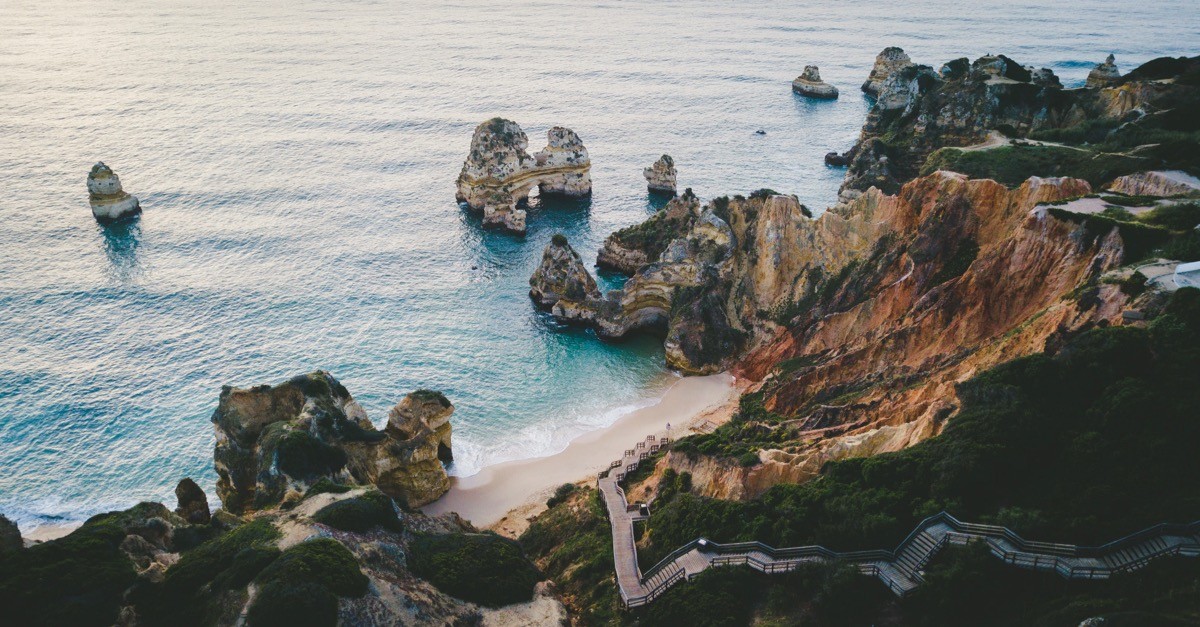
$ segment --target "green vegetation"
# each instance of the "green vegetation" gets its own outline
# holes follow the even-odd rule
[[[1055,207],[1049,209],[1050,214],[1056,218],[1085,225],[1085,237],[1092,241],[1105,236],[1114,228],[1118,229],[1126,250],[1125,263],[1131,263],[1145,258],[1155,251],[1159,251],[1165,256],[1178,259],[1193,259],[1197,236],[1195,228],[1200,222],[1200,203],[1182,203],[1160,206],[1135,216],[1126,210],[1112,206],[1100,214],[1079,214]]]
[[[555,581],[574,613],[583,624],[599,625],[617,622],[621,613],[621,605],[615,585],[610,526],[601,503],[599,494],[594,488],[588,487],[577,491],[567,499],[537,517],[520,538],[520,543],[547,573],[555,573]]]
[[[445,408],[451,407],[451,403],[445,395],[439,391],[422,388],[410,393],[414,399],[423,402],[434,402]],[[555,243],[559,243],[557,238],[562,235],[558,233],[555,237]],[[563,235],[563,240],[560,245],[565,245],[566,241]]]
[[[558,504],[563,502],[572,494],[576,491],[577,487],[575,484],[569,483],[564,483],[557,488],[551,498],[547,500],[546,504],[547,508],[553,508]]]
[[[682,236],[691,223],[691,214],[687,212],[676,212],[676,215],[669,215],[667,209],[656,213],[643,222],[617,231],[610,236],[623,247],[642,250],[650,260],[657,260],[672,239]]]
[[[311,518],[315,521],[346,532],[363,533],[377,527],[381,527],[390,531],[398,532],[402,530],[402,524],[398,517],[391,499],[380,491],[372,489],[359,496],[334,502],[317,511]]]
[[[340,448],[326,444],[305,431],[297,430],[288,430],[279,437],[276,453],[277,464],[280,470],[293,477],[303,479],[311,479],[337,472],[345,465],[347,460],[345,452]]]
[[[1094,214],[1080,214],[1053,207],[1048,210],[1054,218],[1084,225],[1084,237],[1092,243],[1108,235],[1114,228],[1118,230],[1125,248],[1124,263],[1131,263],[1145,258],[1155,249],[1168,242],[1172,236],[1171,232],[1161,227],[1147,225],[1136,222],[1124,222]]]
[[[920,170],[922,176],[938,170],[949,170],[965,174],[972,178],[992,179],[1009,187],[1017,187],[1031,176],[1051,177],[1056,176],[1079,178],[1097,186],[1119,176],[1145,169],[1149,166],[1147,159],[1066,147],[1016,144],[983,150],[967,151],[953,148],[942,148],[931,154]]]
[[[1137,220],[1143,223],[1168,229],[1174,231],[1185,231],[1194,229],[1200,222],[1200,203],[1179,203],[1159,206],[1137,216]]]
[[[1034,355],[997,366],[958,387],[963,410],[947,425],[942,435],[900,452],[827,464],[821,477],[804,485],[777,485],[756,501],[728,502],[683,493],[656,501],[649,524],[650,562],[700,535],[719,541],[761,540],[778,547],[818,543],[837,549],[892,547],[921,519],[943,510],[973,521],[1007,521],[1029,539],[1098,544],[1161,521],[1190,521],[1200,512],[1200,487],[1179,478],[1200,474],[1200,459],[1191,451],[1200,431],[1194,408],[1200,403],[1200,389],[1193,384],[1200,365],[1200,290],[1182,289],[1174,294],[1165,312],[1146,328],[1116,327],[1091,330],[1069,341],[1055,354]]]
[[[0,609],[8,625],[110,625],[115,622],[122,594],[136,579],[134,565],[119,547],[132,522],[167,513],[160,504],[143,503],[125,512],[113,512],[94,516],[78,529],[62,538],[4,554],[0,559]]]
[[[535,584],[542,578],[534,564],[527,558],[518,543],[493,534],[423,534],[414,538],[410,545],[409,565],[415,574],[429,581],[443,592],[458,598],[490,607],[496,607],[531,600]]]
[[[132,596],[146,625],[198,625],[214,622],[221,611],[219,596],[224,592],[243,587],[280,554],[274,545],[280,534],[269,520],[259,519],[238,527],[183,554],[179,562],[169,569],[163,583],[138,587]]]
[[[368,579],[360,570],[356,559],[344,545],[332,539],[320,538],[296,545],[285,551],[259,574],[256,580],[260,588],[248,612],[248,622],[251,627],[266,627],[300,625],[323,627],[335,625],[337,620],[337,596],[357,597],[367,593]]]
[[[556,246],[563,247],[568,245],[568,241],[566,236],[561,233],[555,233],[552,237],[552,243]]]
[[[323,493],[330,493],[339,494],[347,492],[355,488],[351,486],[338,484],[326,478],[322,477],[305,492],[304,499]]]

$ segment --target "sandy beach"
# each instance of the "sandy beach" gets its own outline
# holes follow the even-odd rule
[[[671,425],[671,438],[692,434],[694,428],[709,422],[715,425],[725,421],[737,401],[738,387],[733,376],[724,373],[710,376],[682,378],[669,388],[658,403],[632,412],[606,428],[582,435],[570,442],[563,452],[545,457],[508,462],[489,467],[470,477],[453,479],[450,491],[439,500],[423,508],[428,515],[454,511],[477,526],[491,528],[506,535],[516,535],[526,526],[526,519],[544,509],[544,502],[559,485],[591,479],[625,451],[649,435],[665,436],[667,423]]]

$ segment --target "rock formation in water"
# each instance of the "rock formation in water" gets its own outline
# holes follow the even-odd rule
[[[224,387],[212,418],[217,439],[213,460],[218,475],[217,490],[226,510],[237,514],[272,507],[290,498],[296,498],[321,479],[359,485],[375,484],[392,498],[409,507],[418,507],[438,498],[450,487],[441,459],[449,459],[450,429],[447,419],[454,408],[438,392],[414,392],[393,410],[387,431],[377,431],[345,387],[327,373],[320,371],[296,377],[280,385],[243,388]],[[426,427],[417,428],[423,419]]]
[[[141,212],[140,204],[136,196],[132,196],[123,190],[119,178],[115,172],[102,162],[97,162],[92,168],[88,176],[87,183],[90,204],[94,217],[101,222],[111,222],[135,215]]]
[[[516,123],[502,118],[494,118],[478,125],[472,138],[470,151],[457,180],[457,200],[482,213],[484,227],[496,227],[522,235],[526,230],[524,204],[532,187],[537,185],[541,194],[555,194],[576,197],[585,197],[591,194],[590,158],[578,135],[568,128],[556,127],[549,130],[547,146],[532,156],[527,153],[528,137]]]
[[[202,489],[190,478],[185,478],[178,483],[175,492],[177,500],[177,507],[174,512],[190,524],[206,524],[212,519],[206,495]]]
[[[1086,82],[1086,87],[1091,88],[1100,88],[1110,86],[1120,81],[1121,75],[1115,63],[1115,59],[1114,55],[1110,54],[1103,63],[1099,64],[1089,72]]]
[[[665,207],[644,222],[615,232],[607,238],[598,254],[597,266],[631,275],[644,266],[658,259],[672,239],[680,237],[687,233],[700,213],[700,201],[688,188],[681,197],[671,199]]]
[[[557,233],[544,251],[542,261],[530,280],[530,296],[538,306],[544,309],[550,309],[561,300],[584,302],[600,298],[601,294],[596,282],[586,268],[577,252],[571,247],[565,236]]]
[[[807,97],[819,99],[835,99],[839,96],[837,88],[821,80],[818,67],[814,65],[807,65],[800,76],[793,80],[792,87],[794,91]]]
[[[675,195],[677,191],[677,173],[674,162],[671,156],[664,154],[653,164],[643,170],[649,191]]]
[[[911,66],[912,62],[909,56],[899,47],[887,47],[878,55],[868,78],[861,88],[863,92],[873,97],[878,97],[884,82],[889,76],[900,70]]]

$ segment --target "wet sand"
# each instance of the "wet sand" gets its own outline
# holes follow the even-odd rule
[[[558,486],[591,478],[648,435],[667,436],[666,424],[671,423],[671,438],[692,434],[690,428],[704,422],[713,412],[728,408],[737,398],[735,379],[727,373],[707,376],[683,378],[669,388],[658,403],[632,412],[606,428],[585,434],[571,441],[564,451],[551,456],[508,462],[489,467],[470,477],[453,479],[450,491],[439,500],[421,509],[433,515],[454,511],[480,528],[494,526],[514,510],[512,517],[533,515]]]

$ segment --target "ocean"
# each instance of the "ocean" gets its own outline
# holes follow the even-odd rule
[[[562,328],[530,305],[527,282],[552,234],[562,232],[589,262],[610,231],[642,221],[663,203],[647,196],[641,170],[665,152],[676,158],[680,183],[706,198],[767,187],[792,194],[818,212],[833,202],[843,171],[823,165],[823,154],[851,146],[869,106],[858,89],[883,46],[897,45],[926,65],[995,52],[1054,71],[1072,86],[1111,51],[1124,72],[1156,56],[1200,53],[1200,15],[1194,0],[1045,2],[580,2],[196,1],[83,4],[58,0],[6,0],[0,29],[0,510],[28,531],[39,524],[71,522],[147,499],[174,503],[172,488],[181,477],[195,477],[215,505],[211,415],[222,385],[273,383],[319,368],[339,378],[379,425],[405,393],[421,386],[443,390],[456,405],[453,474],[467,476],[490,464],[557,452],[572,438],[652,402],[670,382],[659,340],[648,336],[610,345],[579,329]],[[480,229],[479,218],[454,203],[454,183],[476,124],[497,115],[520,122],[536,151],[554,124],[574,128],[592,154],[594,193],[589,201],[534,201],[525,238]],[[145,214],[125,224],[102,228],[90,216],[84,179],[100,159],[114,168]],[[809,63],[842,92],[837,102],[810,101],[791,93],[790,82]],[[600,275],[605,287],[620,286],[620,276]]]

